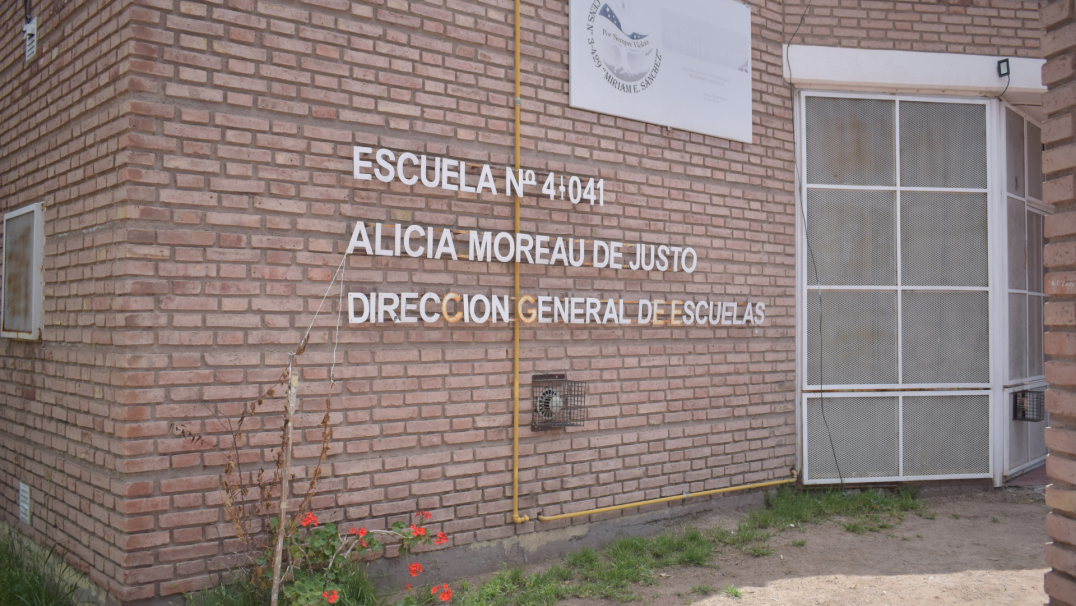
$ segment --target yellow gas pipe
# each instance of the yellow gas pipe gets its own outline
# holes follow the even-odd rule
[[[538,515],[537,519],[542,522],[553,521],[587,515],[619,510],[653,504],[669,502],[677,500],[751,489],[768,487],[792,483],[796,481],[796,475],[793,471],[793,477],[789,479],[763,482],[692,493],[686,493],[675,496],[634,502],[621,505],[598,508],[551,516]]]
[[[526,515],[520,516],[518,500],[519,486],[519,424],[520,402],[520,328],[518,320],[513,322],[514,341],[513,372],[513,437],[512,502],[513,506],[512,519],[515,524],[525,523],[531,519]],[[669,497],[634,502],[625,504],[551,516],[538,516],[539,521],[545,522],[654,504],[721,493],[767,487],[796,482],[794,471],[793,478],[685,494]],[[515,122],[514,145],[515,169],[518,174],[521,167],[521,72],[520,66],[521,50],[521,33],[520,24],[521,0],[515,0],[515,99]],[[514,196],[514,228],[517,239],[520,232],[520,210],[521,200],[519,196]],[[519,301],[520,270],[518,261],[514,266],[514,301]]]
[[[520,403],[520,328],[518,319],[513,322],[514,340],[513,373],[513,453],[512,521],[517,524],[529,521],[529,516],[519,516],[519,425]],[[515,168],[517,175],[521,167],[521,71],[520,67],[521,47],[521,30],[520,26],[521,0],[515,0],[515,96],[514,100],[515,112],[514,150]],[[519,196],[514,196],[514,226],[517,239],[520,232],[520,212],[521,200]],[[514,300],[519,302],[520,290],[520,271],[518,261],[514,264]]]

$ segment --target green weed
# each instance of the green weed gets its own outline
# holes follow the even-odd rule
[[[726,596],[736,599],[742,598],[742,592],[731,584],[724,587],[723,592]]]
[[[54,544],[48,548],[40,547],[9,529],[0,539],[0,606],[74,606],[78,581],[81,577],[80,573],[64,562],[61,550]]]
[[[806,543],[806,540],[795,540],[797,541],[792,541],[791,544],[793,546],[800,547],[804,547]]]
[[[712,594],[714,591],[712,586],[708,585],[699,585],[692,588],[691,591],[701,596],[706,596]]]
[[[550,606],[558,600],[573,597],[599,598],[624,602],[636,600],[635,586],[656,584],[655,569],[679,566],[709,566],[714,545],[705,534],[695,528],[687,528],[677,532],[669,532],[652,538],[626,537],[615,540],[599,551],[584,548],[565,556],[562,565],[555,566],[543,573],[526,574],[522,569],[504,569],[476,588],[460,588],[453,602],[463,606]]]

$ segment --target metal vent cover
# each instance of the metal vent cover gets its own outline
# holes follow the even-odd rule
[[[901,192],[901,268],[902,284],[918,286],[988,286],[989,280],[987,222],[987,194],[938,192]]]
[[[895,101],[821,97],[807,97],[805,104],[806,179],[809,184],[825,184],[891,186],[895,185]]]
[[[806,230],[811,249],[807,261],[808,283],[827,285],[896,285],[896,256],[895,193],[886,191],[835,190],[812,188],[807,191]]]
[[[897,382],[897,300],[895,291],[808,291],[807,296],[807,342],[808,380],[811,385],[892,384]],[[820,305],[823,312],[820,323]],[[820,364],[819,355],[825,363]]]
[[[903,384],[988,383],[990,379],[989,350],[989,293],[985,291],[905,291],[902,296],[902,314]]]
[[[905,476],[922,476],[984,474],[990,472],[989,416],[989,396],[965,395],[947,396],[904,396],[903,401],[902,417],[903,439],[903,472]]]
[[[567,380],[565,374],[532,375],[532,398],[534,406],[531,425],[533,430],[543,430],[583,425],[585,420],[585,398],[586,386],[584,382]]]
[[[899,475],[898,449],[898,399],[894,397],[826,397],[823,404],[822,398],[807,398],[806,438],[808,458],[807,474],[809,480],[849,478],[895,477]],[[837,465],[832,452],[836,451]],[[824,406],[825,422],[822,414]]]
[[[900,101],[899,108],[901,186],[906,187],[932,187],[985,189],[987,185],[986,122],[985,105],[979,104]]]

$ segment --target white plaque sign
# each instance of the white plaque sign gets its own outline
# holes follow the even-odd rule
[[[578,108],[749,143],[752,139],[751,8],[735,0],[570,0],[570,106]]]

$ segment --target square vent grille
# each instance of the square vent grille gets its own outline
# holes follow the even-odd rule
[[[532,396],[534,407],[531,426],[533,430],[544,430],[583,425],[585,420],[585,411],[584,407],[586,386],[584,382],[567,380],[565,374],[532,375]]]
[[[1013,392],[1013,419],[1018,421],[1037,422],[1042,422],[1045,418],[1044,392],[1040,391],[1023,390]]]

